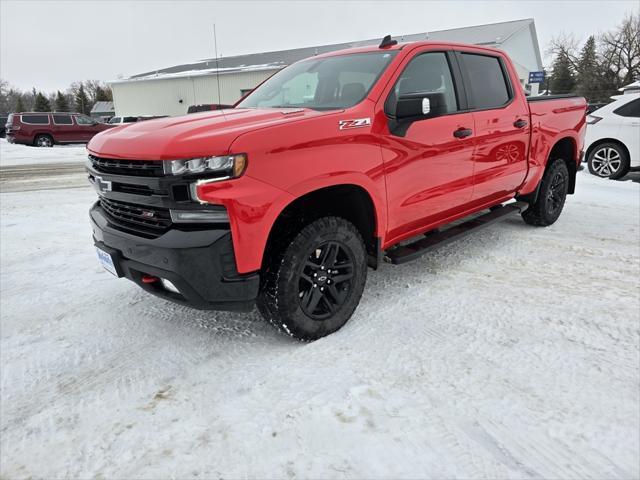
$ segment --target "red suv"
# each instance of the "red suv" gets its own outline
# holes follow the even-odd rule
[[[74,113],[24,112],[9,114],[6,125],[6,137],[9,142],[44,147],[50,147],[57,143],[87,143],[96,134],[113,126],[98,122],[87,115]]]

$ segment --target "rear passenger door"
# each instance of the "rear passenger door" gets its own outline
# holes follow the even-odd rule
[[[465,85],[470,109],[473,113],[475,127],[474,138],[474,186],[473,199],[474,203],[480,204],[504,197],[516,191],[525,179],[528,167],[527,162],[530,133],[529,111],[525,96],[519,84],[515,85],[511,82],[507,64],[502,57],[483,53],[459,52],[458,55],[465,80]]]

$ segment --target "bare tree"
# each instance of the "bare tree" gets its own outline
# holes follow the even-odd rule
[[[546,53],[552,55],[556,58],[559,57],[565,57],[569,62],[572,68],[576,70],[578,69],[579,59],[579,42],[573,34],[562,33],[552,38],[547,48]]]
[[[640,77],[640,14],[628,14],[620,25],[614,30],[601,35],[599,41],[600,51],[603,68],[607,71],[611,71],[619,81],[621,85],[625,85]]]

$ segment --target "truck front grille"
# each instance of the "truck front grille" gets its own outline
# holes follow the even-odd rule
[[[169,210],[153,207],[136,205],[124,202],[117,201],[101,197],[100,204],[107,214],[110,221],[118,228],[132,233],[150,238],[154,238],[160,236],[170,228],[172,224]]]
[[[94,169],[99,172],[112,174],[134,176],[157,177],[164,176],[162,161],[134,160],[121,160],[102,158],[90,155],[89,159]]]

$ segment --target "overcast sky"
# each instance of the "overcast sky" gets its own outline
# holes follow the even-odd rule
[[[22,89],[38,88],[47,92],[65,88],[74,80],[96,79],[106,81],[125,76],[214,56],[213,26],[216,22],[219,54],[223,56],[353,41],[384,36],[387,32],[396,35],[438,30],[534,17],[543,56],[549,40],[560,32],[573,33],[580,39],[614,27],[627,12],[638,10],[639,0],[619,1],[606,0],[590,1],[408,1],[261,1],[247,2],[126,0],[78,1],[60,1],[0,0],[0,77]]]

